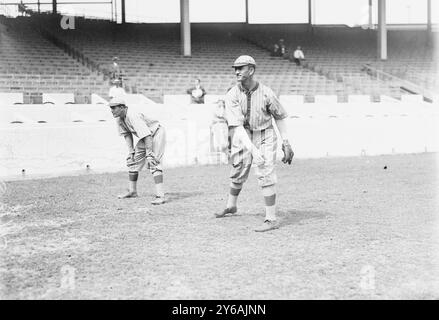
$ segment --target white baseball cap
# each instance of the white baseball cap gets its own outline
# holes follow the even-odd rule
[[[233,65],[233,67],[239,67],[247,65],[252,65],[256,66],[256,64],[255,59],[248,55],[241,55],[243,56],[239,56],[235,61]]]

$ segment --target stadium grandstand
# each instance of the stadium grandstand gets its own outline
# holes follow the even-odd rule
[[[60,28],[61,14],[43,13],[28,9],[25,16],[14,17],[0,16],[0,92],[23,93],[23,103],[43,103],[43,92],[74,94],[73,103],[91,103],[91,95],[96,94],[107,100],[109,87],[107,68],[114,56],[119,56],[126,92],[139,93],[157,102],[162,102],[164,95],[183,95],[194,78],[200,77],[208,94],[222,95],[234,79],[230,64],[236,56],[245,53],[251,54],[258,62],[258,78],[275,90],[278,95],[302,95],[305,102],[313,102],[316,95],[336,96],[337,102],[347,102],[349,95],[368,95],[372,101],[378,102],[382,96],[398,99],[407,94],[421,94],[429,100],[439,90],[435,38],[422,30],[388,30],[388,59],[382,60],[377,57],[376,30],[344,26],[315,26],[311,29],[303,25],[272,25],[268,28],[263,25],[240,23],[201,23],[191,25],[191,53],[189,57],[181,54],[180,24],[123,23],[107,20],[76,17],[74,30]],[[281,37],[285,39],[289,53],[285,58],[272,57],[270,53],[272,46]],[[302,66],[296,66],[292,61],[291,53],[298,44],[305,48],[306,58]]]
[[[324,77],[318,78],[327,80],[309,84],[303,81],[295,93],[308,95],[319,94],[337,94],[343,101],[348,94],[364,94],[369,95],[377,102],[380,95],[386,95],[400,100],[402,94],[409,94],[410,90],[404,86],[408,81],[430,90],[438,91],[439,87],[438,79],[437,60],[434,49],[435,43],[424,31],[418,30],[392,30],[388,31],[388,59],[384,61],[376,58],[377,45],[375,31],[366,29],[339,26],[337,27],[323,27],[315,28],[313,33],[306,32],[283,32],[274,29],[265,32],[261,30],[256,33],[252,32],[251,42],[268,50],[280,35],[291,45],[288,49],[290,61],[296,45],[300,45],[306,49],[308,59],[304,64],[304,68]],[[389,77],[376,77],[377,72],[387,73]],[[375,70],[375,75],[371,74],[370,70]],[[342,86],[336,87],[341,82]]]

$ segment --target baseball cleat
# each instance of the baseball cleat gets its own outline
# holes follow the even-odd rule
[[[150,204],[156,205],[160,205],[165,203],[165,198],[160,196],[156,196],[156,198],[150,202],[152,203]]]
[[[122,195],[118,195],[118,198],[121,199],[130,198],[134,198],[138,197],[138,196],[137,192],[129,192],[127,193]]]
[[[255,232],[264,232],[276,229],[280,228],[279,227],[279,222],[276,220],[265,220],[263,224],[260,226],[256,228],[255,227]]]
[[[237,211],[237,207],[230,207],[232,208],[228,208],[224,209],[222,213],[216,213],[215,216],[217,218],[222,218],[226,216],[228,214],[235,214]]]

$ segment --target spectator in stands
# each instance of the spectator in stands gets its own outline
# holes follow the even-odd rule
[[[280,49],[279,45],[276,42],[273,47],[273,52],[272,50],[271,56],[272,56],[276,57],[281,56]]]
[[[126,93],[123,87],[122,86],[122,80],[120,79],[115,79],[113,80],[112,81],[112,86],[110,87],[109,94],[109,98],[124,98],[124,97]]]
[[[118,79],[122,80],[122,73],[118,63],[119,59],[118,57],[114,57],[112,60],[113,62],[110,71],[110,81],[112,81],[116,79]]]
[[[18,5],[18,10],[21,14],[22,16],[26,15],[27,11],[27,9],[26,7],[23,3],[23,1],[19,1],[21,2]]]
[[[284,39],[280,39],[279,42],[280,53],[279,56],[285,57],[287,53],[286,47],[284,41]]]
[[[192,103],[199,104],[204,104],[204,97],[206,93],[205,89],[201,86],[201,81],[198,77],[195,81],[195,86],[188,89],[187,92],[187,93],[191,95]]]
[[[286,47],[284,41],[284,39],[280,39],[277,43],[274,44],[272,54],[270,55],[277,57],[285,57],[287,52]]]
[[[293,55],[294,61],[298,67],[299,66],[301,65],[301,60],[304,60],[305,58],[300,46],[298,46],[294,52]]]

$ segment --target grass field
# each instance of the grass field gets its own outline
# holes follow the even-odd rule
[[[118,200],[115,196],[126,189],[126,173],[102,174],[6,182],[1,215],[0,254],[0,294],[3,299],[348,299],[439,299],[439,217],[436,199],[438,190],[436,153],[367,157],[294,160],[292,166],[278,165],[278,205],[282,228],[268,233],[257,233],[252,230],[263,220],[263,202],[253,173],[245,186],[239,201],[239,216],[215,220],[213,214],[223,209],[228,189],[228,166],[210,166],[170,169],[165,172],[169,202],[163,206],[153,207],[149,203],[153,195],[152,178],[144,171],[139,182],[139,199]]]

